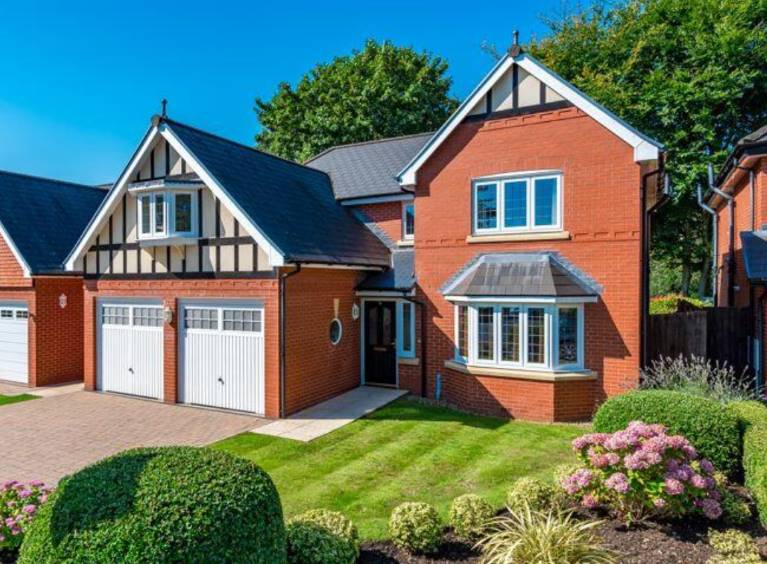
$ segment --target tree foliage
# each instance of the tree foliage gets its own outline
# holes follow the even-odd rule
[[[767,2],[763,0],[629,0],[619,4],[599,3],[589,8],[546,20],[552,34],[529,46],[532,53],[578,87],[644,132],[663,142],[668,151],[668,168],[675,192],[673,202],[660,211],[653,232],[653,257],[682,270],[681,289],[686,291],[693,271],[702,271],[710,255],[710,221],[696,203],[696,185],[704,181],[706,164],[721,165],[736,140],[767,121]]]
[[[331,146],[429,131],[438,128],[455,109],[457,102],[448,94],[453,80],[447,75],[448,65],[443,59],[405,47],[398,47],[389,42],[378,43],[368,39],[363,49],[348,56],[337,57],[328,64],[319,64],[304,76],[294,88],[288,83],[280,84],[277,93],[269,100],[256,99],[255,109],[262,128],[256,137],[257,144],[264,150],[295,160],[305,160]]]

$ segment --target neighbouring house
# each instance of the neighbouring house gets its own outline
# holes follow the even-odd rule
[[[0,380],[36,387],[82,380],[82,349],[83,327],[82,278],[64,270],[64,260],[106,194],[106,190],[95,187],[0,171]]]
[[[706,203],[714,213],[714,292],[716,304],[721,307],[751,308],[754,326],[750,329],[755,337],[749,357],[761,386],[764,382],[763,366],[765,331],[765,316],[767,312],[767,294],[765,290],[767,282],[767,126],[764,126],[739,140],[715,179],[714,184],[706,199]]]
[[[481,413],[548,421],[587,419],[600,399],[632,388],[638,383],[647,296],[648,213],[662,196],[663,152],[661,145],[633,129],[514,45],[437,132],[330,148],[301,166],[163,117],[154,117],[145,138],[67,259],[67,270],[84,275],[84,371],[86,387],[184,403],[239,410],[273,417],[286,416],[360,384],[394,386]]]

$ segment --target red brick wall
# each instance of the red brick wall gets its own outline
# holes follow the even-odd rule
[[[360,385],[360,331],[361,319],[352,320],[352,305],[360,302],[355,297],[355,287],[364,275],[356,271],[306,268],[299,273],[286,279],[286,410],[290,414]],[[330,324],[335,314],[334,299],[339,299],[338,315],[343,327],[342,338],[338,345],[332,345],[329,338]]]
[[[639,166],[633,160],[633,149],[576,108],[560,111],[460,125],[418,173],[415,256],[420,298],[428,303],[428,392],[433,395],[435,374],[439,370],[444,376],[445,400],[496,414],[505,413],[515,417],[570,418],[590,412],[592,398],[618,394],[637,385],[640,339],[641,268]],[[598,373],[597,383],[584,382],[559,385],[497,378],[476,378],[446,370],[443,362],[453,356],[453,305],[443,299],[439,288],[470,259],[482,252],[537,251],[556,251],[600,283],[605,288],[598,303],[585,306],[586,367]],[[563,170],[564,229],[570,233],[570,240],[468,244],[466,238],[471,232],[471,179],[485,175],[544,169]]]
[[[274,279],[216,279],[205,280],[86,280],[83,305],[84,317],[84,377],[86,389],[94,390],[96,386],[96,302],[99,297],[138,297],[162,299],[164,306],[173,309],[173,323],[164,325],[164,398],[167,403],[177,402],[178,363],[177,352],[178,300],[188,298],[249,298],[262,300],[264,304],[264,315],[266,406],[266,417],[279,417],[279,316],[278,281]]]
[[[383,203],[362,205],[357,207],[379,226],[394,242],[402,240],[402,201],[388,202]]]
[[[35,314],[34,346],[30,338],[30,356],[34,358],[35,369],[30,375],[30,384],[38,386],[57,384],[83,380],[83,296],[82,277],[35,277]],[[59,297],[66,295],[66,307],[61,309]]]
[[[0,237],[0,287],[27,287],[32,286],[32,279],[24,277],[22,268],[16,259],[3,237]]]

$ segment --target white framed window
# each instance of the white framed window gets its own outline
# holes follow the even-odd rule
[[[415,335],[415,319],[416,315],[415,304],[405,300],[397,302],[397,341],[398,357],[413,358],[416,356]]]
[[[584,366],[584,304],[490,303],[455,304],[455,333],[454,338],[455,360],[470,365],[537,370],[582,370]]]
[[[414,225],[415,218],[415,203],[411,201],[409,202],[403,202],[402,209],[402,224],[403,240],[414,240],[415,224]]]
[[[152,192],[138,195],[138,216],[139,238],[144,239],[171,237],[191,237],[196,236],[197,214],[197,207],[196,203],[199,196],[197,191],[171,191],[167,192]]]
[[[556,231],[562,229],[562,174],[557,172],[541,172],[501,176],[474,180],[472,184],[472,222],[473,232],[478,234],[535,231]]]

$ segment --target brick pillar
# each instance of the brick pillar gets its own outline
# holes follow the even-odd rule
[[[172,312],[172,319],[171,323],[164,322],[163,327],[164,349],[164,403],[177,403],[177,381],[178,370],[177,361],[178,339],[178,330],[179,325],[177,300],[171,297],[166,297],[163,301],[163,309],[169,308]]]
[[[83,307],[83,370],[84,388],[89,391],[94,391],[96,388],[97,370],[96,329],[96,299],[95,294],[90,292],[92,288],[90,282],[86,282],[84,290]]]

